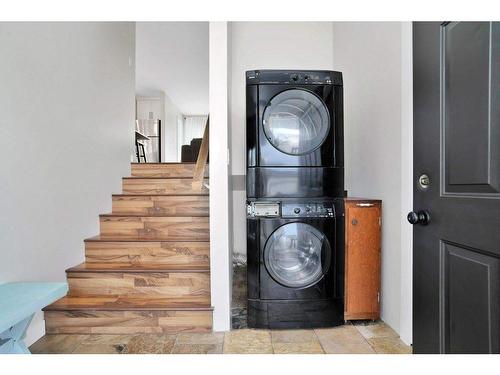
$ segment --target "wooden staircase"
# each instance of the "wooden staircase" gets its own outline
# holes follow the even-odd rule
[[[208,174],[203,172],[195,184],[192,176],[199,174],[199,165],[192,163],[132,163],[131,176],[123,178],[123,193],[112,197],[112,214],[100,215],[100,235],[89,239],[85,240],[85,263],[66,270],[69,287],[68,295],[44,309],[47,334],[68,333],[90,334],[94,333],[107,334],[199,332],[212,331],[212,311],[210,299],[209,197],[207,188]]]

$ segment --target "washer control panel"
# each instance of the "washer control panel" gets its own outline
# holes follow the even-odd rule
[[[281,216],[285,218],[296,217],[335,217],[335,209],[333,203],[329,202],[308,202],[300,203],[294,202],[288,203],[282,202],[281,207]]]
[[[250,217],[263,217],[272,218],[277,217],[288,218],[327,217],[335,217],[335,208],[333,202],[282,202],[263,201],[259,202],[247,202],[247,215]]]

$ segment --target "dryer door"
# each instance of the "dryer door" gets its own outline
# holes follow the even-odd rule
[[[318,96],[311,92],[301,89],[289,89],[274,96],[268,103],[264,110],[263,119],[263,127],[264,133],[269,142],[279,151],[286,154],[296,156],[304,155],[312,152],[320,147],[328,136],[330,128],[330,119],[329,112],[325,104]]]
[[[282,226],[272,233],[265,245],[264,254],[264,264],[271,277],[280,284],[287,287],[299,289],[306,288],[315,284],[322,279],[330,266],[331,256],[331,249],[328,241],[324,234],[314,227],[308,224],[297,222],[293,222]]]

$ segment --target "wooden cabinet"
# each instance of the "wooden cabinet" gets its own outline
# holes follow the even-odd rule
[[[370,319],[375,320],[380,317],[381,250],[381,201],[377,200],[354,198],[345,198],[345,299],[344,310],[345,320]]]

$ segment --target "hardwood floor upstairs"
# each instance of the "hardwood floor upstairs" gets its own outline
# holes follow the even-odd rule
[[[110,334],[143,333],[208,332],[212,327],[212,313],[210,295],[209,196],[205,183],[201,190],[193,187],[192,182],[195,163],[132,163],[131,176],[123,179],[123,192],[112,196],[112,213],[100,215],[100,235],[85,240],[85,262],[67,270],[69,289],[67,296],[44,309],[47,333],[106,333]],[[204,180],[208,183],[208,172]]]

